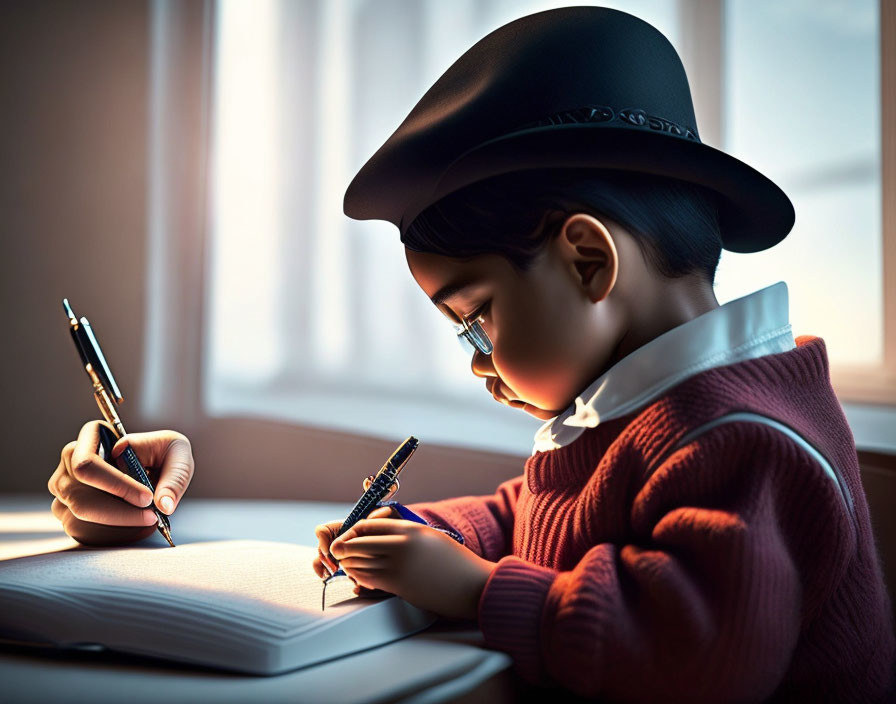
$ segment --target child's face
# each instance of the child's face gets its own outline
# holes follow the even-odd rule
[[[416,281],[431,299],[444,287],[459,283],[471,284],[441,301],[433,301],[449,321],[459,325],[463,315],[475,321],[475,314],[482,314],[482,324],[494,347],[491,356],[475,351],[470,365],[474,374],[485,379],[485,385],[499,402],[520,408],[543,421],[555,417],[574,401],[575,396],[609,367],[623,330],[621,309],[609,295],[615,284],[618,258],[616,245],[603,223],[581,212],[567,218],[561,233],[544,248],[529,271],[520,274],[505,257],[489,254],[460,259],[406,249],[407,263]]]

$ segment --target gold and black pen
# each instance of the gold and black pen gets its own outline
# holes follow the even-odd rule
[[[123,398],[109,368],[98,342],[86,317],[82,317],[78,320],[72,310],[67,299],[63,299],[63,306],[70,322],[70,332],[81,360],[93,386],[95,399],[105,420],[114,428],[117,440],[127,434],[114,406],[123,402]],[[155,490],[145,470],[132,447],[128,446],[122,454],[130,476],[148,488],[154,495]],[[171,537],[169,517],[157,508],[153,500],[152,508],[157,518],[157,528],[171,546],[175,546]],[[112,465],[112,457],[106,458]]]
[[[333,538],[339,537],[359,521],[366,518],[371,512],[377,508],[377,503],[386,497],[394,495],[399,487],[398,476],[410,458],[417,449],[419,442],[415,436],[409,436],[391,455],[374,477],[368,477],[371,481]],[[323,582],[322,603],[322,611],[325,607],[326,585],[338,574],[345,574],[340,568],[333,572],[322,558],[321,562],[330,574]],[[330,553],[329,558],[338,566],[338,560]]]

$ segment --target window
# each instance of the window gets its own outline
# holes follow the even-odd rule
[[[770,176],[790,197],[796,209],[796,224],[784,242],[765,252],[753,254],[724,253],[718,276],[717,295],[726,300],[780,280],[788,282],[793,333],[823,336],[832,367],[878,367],[883,363],[883,289],[880,168],[880,106],[878,12],[876,0],[816,3],[769,0],[727,0],[724,8],[723,149]]]
[[[435,443],[527,454],[538,420],[494,402],[471,371],[451,328],[409,276],[397,230],[387,222],[350,220],[342,214],[342,197],[350,179],[444,70],[481,36],[516,17],[569,3],[510,0],[311,0],[307,2],[219,0],[215,12],[210,113],[210,196],[207,273],[208,288],[202,394],[211,416],[256,416],[391,438],[415,434]],[[689,76],[702,138],[765,173],[793,199],[797,224],[785,241],[765,254],[724,254],[717,278],[717,296],[721,303],[782,279],[789,285],[794,333],[819,335],[827,341],[835,387],[845,401],[895,401],[893,336],[893,307],[887,308],[883,250],[893,251],[896,232],[883,221],[881,125],[881,90],[880,8],[871,0],[817,4],[796,0],[633,0],[592,3],[628,11],[655,25],[678,48]]]

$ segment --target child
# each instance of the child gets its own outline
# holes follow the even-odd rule
[[[831,386],[824,343],[816,337],[793,338],[787,318],[787,290],[781,282],[719,307],[711,287],[721,247],[745,253],[770,247],[787,235],[795,219],[790,201],[772,182],[743,163],[699,142],[686,76],[675,50],[654,27],[626,13],[592,6],[545,11],[509,23],[479,41],[445,72],[348,186],[344,209],[351,218],[389,220],[399,228],[410,270],[417,283],[474,348],[471,366],[497,400],[544,420],[522,475],[503,482],[493,496],[469,496],[405,506],[393,501],[331,543],[337,523],[319,526],[318,575],[339,564],[361,589],[383,589],[441,615],[476,619],[489,646],[511,653],[518,673],[529,682],[562,687],[582,695],[629,701],[874,701],[884,696],[894,667],[894,632],[850,430]]]

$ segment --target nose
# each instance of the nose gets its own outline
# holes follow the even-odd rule
[[[474,375],[481,378],[492,377],[496,377],[497,375],[491,360],[491,355],[485,355],[476,349],[471,360],[471,369]]]

